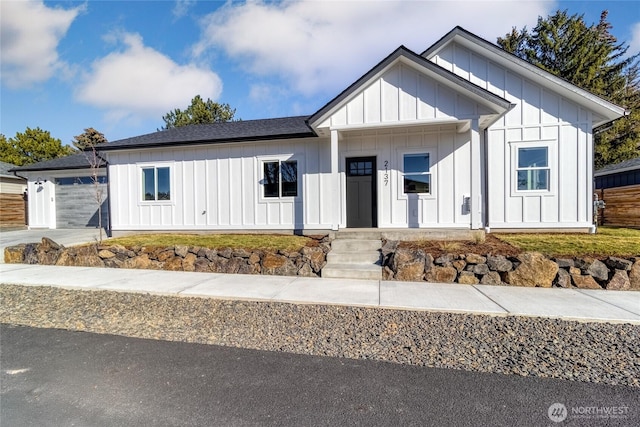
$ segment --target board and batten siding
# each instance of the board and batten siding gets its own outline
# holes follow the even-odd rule
[[[456,125],[431,126],[369,131],[358,131],[346,132],[340,142],[340,173],[343,202],[341,206],[346,207],[346,177],[345,170],[347,158],[356,157],[375,156],[377,165],[377,190],[378,228],[408,228],[470,227],[470,214],[463,209],[464,196],[470,195],[470,150],[469,133],[456,133]],[[403,154],[408,153],[419,153],[426,152],[430,153],[432,191],[430,195],[412,195],[408,197],[403,191]],[[343,207],[341,214],[341,227],[346,227],[346,212]]]
[[[308,139],[224,144],[114,152],[108,153],[111,194],[112,230],[260,230],[327,229],[331,227],[331,204],[336,202],[330,187],[330,144],[326,139]],[[298,161],[299,195],[295,198],[264,198],[262,184],[262,161],[294,159]],[[147,202],[142,200],[141,167],[171,167],[171,201]]]
[[[318,126],[340,130],[338,146],[340,178],[342,195],[340,227],[346,227],[346,183],[345,168],[346,158],[353,157],[375,156],[377,163],[377,209],[378,227],[385,228],[471,227],[471,215],[463,207],[465,197],[469,197],[471,192],[471,130],[457,132],[462,121],[478,119],[482,115],[493,114],[484,106],[443,84],[407,63],[399,62],[388,69],[346,100],[345,104]],[[428,195],[413,195],[409,197],[404,193],[402,171],[404,153],[428,152],[430,156],[432,183],[432,192]]]
[[[366,124],[391,124],[404,122],[408,124],[439,120],[446,121],[476,118],[480,115],[490,113],[486,108],[467,97],[432,79],[407,64],[399,63],[392,67],[351,98],[347,103],[318,127],[355,127]]]
[[[491,228],[564,227],[589,227],[592,222],[592,113],[576,104],[543,87],[453,41],[430,60],[481,87],[514,103],[515,107],[487,129],[487,139],[489,206],[488,224]],[[515,191],[515,148],[520,143],[539,143],[549,146],[550,175],[550,191],[545,194],[525,194]]]

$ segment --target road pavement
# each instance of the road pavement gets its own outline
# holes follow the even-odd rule
[[[185,343],[147,340],[79,332],[0,325],[0,344],[1,352],[0,425],[5,426],[39,425],[120,426],[140,425],[159,426],[256,426],[260,425],[315,426],[364,425],[368,426],[413,425],[455,426],[640,425],[639,389],[550,379],[467,372],[369,361],[310,356]]]

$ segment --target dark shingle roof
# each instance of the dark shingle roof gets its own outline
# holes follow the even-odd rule
[[[640,169],[640,157],[628,160],[615,164],[605,166],[602,168],[595,171],[594,176],[606,175],[626,170],[631,170]]]
[[[16,165],[0,161],[0,176],[8,178],[20,179],[17,177],[12,173],[10,171],[15,168],[17,168],[17,166]]]
[[[282,139],[317,136],[307,123],[307,116],[228,122],[185,126],[157,132],[98,145],[100,151],[136,148],[160,147],[167,146],[250,141],[273,139]]]
[[[91,153],[78,153],[63,157],[54,159],[14,168],[15,171],[37,171],[54,170],[77,169],[89,169],[91,166],[87,156],[92,157]],[[104,168],[104,164],[100,166]]]

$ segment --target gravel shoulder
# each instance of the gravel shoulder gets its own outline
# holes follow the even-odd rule
[[[382,361],[432,367],[553,378],[636,387],[640,387],[640,326],[627,324],[587,323],[552,319],[409,311],[372,308],[243,301],[228,301],[205,298],[97,291],[69,290],[57,288],[0,285],[0,323],[46,328],[56,328],[163,340],[213,344],[253,349]]]

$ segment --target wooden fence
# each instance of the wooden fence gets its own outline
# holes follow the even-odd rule
[[[27,204],[26,197],[21,194],[0,194],[0,226],[23,226],[26,224],[27,210]]]
[[[640,185],[627,186],[595,190],[600,199],[605,201],[605,209],[600,209],[598,213],[598,224],[615,226],[640,228]]]

